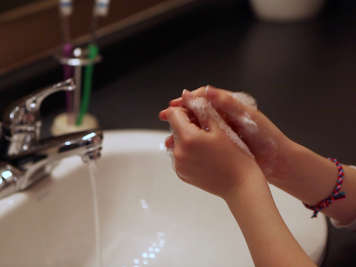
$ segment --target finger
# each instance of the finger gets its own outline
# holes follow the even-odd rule
[[[254,130],[257,126],[253,118],[254,118],[256,114],[256,110],[255,106],[251,106],[241,101],[229,91],[219,89],[209,86],[206,91],[207,98],[215,109],[221,114],[225,121],[233,127],[233,129],[241,135],[241,134],[245,135],[246,129]]]
[[[191,184],[192,186],[192,183],[177,172],[176,173],[177,175],[179,179],[180,179],[184,182],[188,184]]]
[[[166,109],[162,110],[159,114],[159,119],[162,121],[167,121],[167,110],[169,109]]]
[[[201,126],[198,119],[197,118],[194,114],[193,112],[188,110],[188,116],[191,122],[195,124],[198,128],[201,128]]]
[[[191,92],[194,97],[205,97],[206,95],[206,87],[208,86],[203,86],[201,87],[196,89]]]
[[[257,103],[255,99],[250,95],[244,92],[234,92],[230,94],[235,98],[235,100],[239,101],[240,103],[252,108],[257,109]]]
[[[194,114],[193,112],[187,110],[187,114],[190,121],[200,128],[200,125],[198,120]],[[160,112],[159,117],[162,121],[167,121],[167,110],[169,109],[165,109]]]
[[[229,137],[231,141],[237,145],[243,151],[249,156],[253,158],[254,157],[248,147],[244,142],[239,136],[224,120],[220,114],[216,111],[206,99],[207,98],[199,97],[194,98],[189,92],[184,92],[183,97],[183,101],[195,114],[203,128],[205,129],[205,127],[209,129],[209,131],[217,133],[218,132],[222,132]]]
[[[173,149],[174,145],[174,139],[173,135],[171,135],[167,137],[165,141],[165,145],[167,149]]]
[[[166,113],[167,117],[167,121],[168,121],[173,131],[178,138],[179,139],[183,136],[188,134],[194,134],[198,129],[190,120],[188,116],[188,112],[184,108],[176,107],[169,107]]]
[[[182,97],[181,97],[174,99],[170,101],[169,105],[172,107],[175,107],[182,106]]]
[[[233,129],[236,132],[241,136],[248,139],[249,135],[256,132],[257,128],[256,119],[258,112],[253,98],[243,93],[236,94],[226,90],[216,88],[209,86],[206,91],[207,98],[215,109],[219,112],[224,119]]]
[[[205,97],[206,95],[206,87],[208,86],[204,86],[199,88],[198,88],[192,91],[193,96],[198,97]],[[170,106],[181,106],[183,105],[183,101],[182,97],[181,97],[174,99],[170,101]],[[186,90],[190,91],[187,89],[185,89],[182,91]]]
[[[209,87],[207,91],[207,98],[220,114],[224,114],[224,119],[238,135],[242,137],[244,141],[253,152],[257,151],[263,141],[264,142],[265,136],[269,136],[265,130],[269,128],[266,123],[268,120],[264,119],[260,112],[257,111],[256,106],[252,101],[243,103],[244,100],[237,99],[228,91],[211,87]]]
[[[193,123],[200,128],[200,125],[198,120],[195,115],[191,111],[187,111],[188,116],[191,122]],[[159,114],[159,116],[160,120],[165,121],[167,121],[167,110],[169,109],[164,109],[166,110],[162,110]]]
[[[244,112],[249,112],[254,111],[258,108],[256,102],[253,97],[245,93],[241,92],[233,92],[221,89],[218,89],[212,86],[207,86],[206,91],[206,95],[207,99],[211,102],[214,107],[219,110],[224,111],[227,113],[236,115],[240,114]]]
[[[203,97],[196,97],[191,93],[188,91],[184,91],[182,97],[184,106],[188,108],[194,114],[198,121],[201,127],[202,128],[207,130],[217,128],[217,116],[216,112],[212,107],[210,103]]]

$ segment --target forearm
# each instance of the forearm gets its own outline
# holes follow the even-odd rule
[[[260,179],[248,178],[249,182],[235,191],[229,198],[225,199],[229,207],[237,221],[243,233],[256,266],[270,267],[287,266],[315,266],[299,245],[290,232],[281,217],[275,205],[265,179]]]
[[[285,156],[288,157],[287,166],[288,173],[283,177],[271,178],[270,182],[296,197],[305,203],[310,205],[314,205],[326,198],[331,194],[336,185],[337,173],[337,169],[334,163],[304,147],[297,144],[293,143]],[[356,218],[356,170],[347,166],[343,165],[345,176],[341,191],[346,192],[346,199],[336,201],[322,211],[326,215],[335,219],[343,224],[347,224]]]

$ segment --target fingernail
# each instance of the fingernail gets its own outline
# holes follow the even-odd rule
[[[207,85],[205,88],[205,94],[207,97],[208,93],[208,92],[210,88],[209,89],[210,85]]]
[[[191,92],[187,89],[183,89],[182,95],[187,94],[185,93]]]
[[[175,101],[176,103],[178,99],[174,99],[169,101],[169,105],[171,105],[175,103]]]
[[[206,96],[209,98],[214,98],[217,94],[217,92],[212,86],[208,85],[206,88]]]
[[[162,120],[166,121],[167,119],[166,112],[165,111],[167,110],[162,110],[159,114],[159,118]]]
[[[182,94],[183,99],[189,98],[192,97],[193,94],[188,90],[184,89],[186,90],[183,90],[183,96]]]

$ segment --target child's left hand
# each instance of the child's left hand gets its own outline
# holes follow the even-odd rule
[[[173,152],[177,174],[181,179],[206,191],[222,197],[226,202],[237,221],[246,240],[256,266],[316,266],[305,253],[292,236],[280,215],[274,202],[265,178],[255,159],[246,145],[232,130],[204,97],[195,97],[190,93],[184,92],[182,99],[178,100],[178,105],[160,112],[160,118],[169,122],[173,131],[174,138],[170,138],[166,143]],[[197,121],[191,119],[196,117]]]
[[[239,147],[226,133],[222,128],[221,123],[226,123],[219,119],[213,111],[209,110],[208,103],[204,98],[196,98],[201,104],[199,108],[207,109],[200,112],[193,105],[189,111],[182,107],[170,107],[160,113],[160,119],[169,122],[174,134],[174,141],[171,137],[166,143],[167,147],[172,149],[175,161],[175,168],[178,176],[183,180],[204,190],[219,196],[225,199],[232,193],[236,193],[236,189],[253,180],[257,177],[263,179],[264,177],[254,158],[242,141]],[[193,112],[199,123],[193,123],[189,116],[189,112]],[[187,92],[185,99],[190,99],[194,98],[191,93]]]

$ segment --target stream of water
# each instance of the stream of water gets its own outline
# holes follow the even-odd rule
[[[94,218],[95,236],[95,263],[96,261],[95,267],[102,267],[101,238],[100,229],[100,225],[98,208],[97,189],[95,172],[96,174],[96,163],[94,162],[89,162],[89,171],[90,181],[93,199],[93,214]]]

